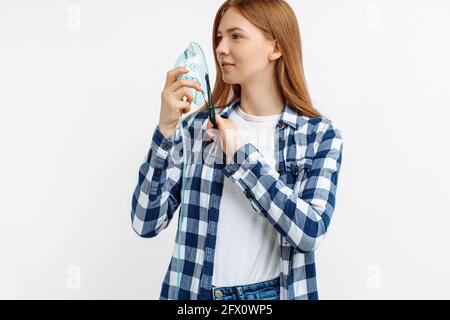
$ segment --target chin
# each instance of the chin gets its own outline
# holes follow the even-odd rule
[[[239,84],[229,79],[226,78],[228,77],[223,76],[222,79],[224,83],[232,85]]]

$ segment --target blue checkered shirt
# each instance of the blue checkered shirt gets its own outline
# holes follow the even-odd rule
[[[267,164],[263,155],[251,142],[241,146],[232,157],[226,157],[219,145],[219,152],[212,152],[215,141],[205,134],[208,118],[208,112],[195,112],[182,120],[188,154],[186,166],[182,160],[184,150],[180,128],[167,139],[156,126],[150,147],[139,169],[138,181],[132,197],[131,221],[133,229],[139,236],[147,238],[155,237],[168,226],[175,212],[181,206],[182,212],[181,238],[177,237],[173,254],[162,284],[160,295],[161,300],[176,299],[177,273],[177,249],[181,252],[179,263],[182,271],[178,299],[187,300],[201,300],[210,299],[219,211],[224,179],[230,179],[245,194],[255,213],[263,216],[279,232],[278,242],[281,249],[280,260],[280,300],[318,300],[315,260],[315,251],[325,238],[335,208],[336,192],[342,157],[343,142],[341,132],[332,121],[324,117],[308,117],[302,115],[286,104],[278,122],[275,148],[277,161],[276,170]],[[238,99],[219,112],[224,119],[240,104]],[[184,183],[183,204],[181,196],[183,176]]]

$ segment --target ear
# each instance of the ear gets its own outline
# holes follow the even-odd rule
[[[277,41],[276,40],[272,40],[272,49],[269,55],[269,61],[274,61],[280,58],[282,55],[281,49]]]

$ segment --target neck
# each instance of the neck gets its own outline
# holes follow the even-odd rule
[[[275,77],[271,74],[268,73],[263,75],[259,74],[256,76],[254,81],[251,80],[244,84],[241,84],[241,95],[240,108],[246,113],[251,115],[260,116],[279,114],[283,112],[285,104],[285,100],[276,82]]]

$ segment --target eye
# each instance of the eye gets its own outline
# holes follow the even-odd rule
[[[233,39],[237,40],[242,38],[243,37],[239,34],[236,33],[234,34],[233,35]],[[216,38],[219,42],[222,38],[221,36],[216,36]],[[238,38],[235,38],[234,36],[238,36]]]

